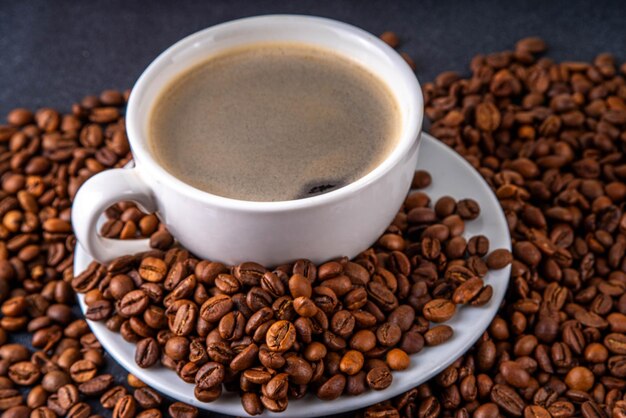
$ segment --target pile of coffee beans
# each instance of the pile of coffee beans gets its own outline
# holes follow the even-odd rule
[[[224,389],[239,392],[246,412],[255,415],[266,409],[277,413],[287,408],[288,398],[297,399],[312,391],[322,400],[332,400],[343,394],[358,395],[369,389],[383,390],[392,383],[392,371],[409,368],[410,356],[429,346],[441,344],[453,335],[453,329],[444,323],[454,315],[458,305],[482,306],[490,300],[494,289],[482,281],[489,268],[500,269],[511,263],[512,257],[507,250],[489,251],[489,240],[481,235],[464,239],[465,223],[479,217],[480,207],[474,200],[443,197],[432,204],[427,194],[416,190],[408,196],[392,224],[375,245],[352,260],[343,258],[316,265],[305,259],[272,268],[248,261],[234,266],[198,259],[169,240],[150,239],[157,248],[142,254],[122,256],[105,266],[94,262],[71,282],[74,289],[85,294],[88,319],[106,322],[107,327],[136,345],[136,363],[143,368],[162,365],[176,371],[184,381],[195,384],[195,396],[204,403],[216,400]],[[125,206],[109,211],[110,220],[104,225],[148,219],[135,206]],[[416,189],[428,186],[432,179],[426,171],[416,171],[413,184]]]
[[[447,417],[626,417],[626,286],[624,252],[626,238],[625,191],[626,66],[618,67],[611,56],[603,53],[592,62],[555,62],[538,56],[547,48],[541,39],[531,38],[520,41],[513,50],[474,58],[469,78],[448,71],[424,87],[432,133],[469,160],[492,186],[505,210],[513,238],[512,279],[505,303],[487,331],[473,348],[435,378],[395,398],[357,413],[358,417]],[[77,103],[66,116],[51,109],[13,110],[0,130],[0,397],[1,417],[97,417],[96,413],[117,417],[195,417],[199,412],[189,405],[169,402],[130,374],[124,382],[102,372],[108,359],[77,309],[71,285],[74,239],[70,225],[70,203],[78,187],[90,176],[107,168],[123,166],[130,159],[122,112],[128,93],[107,91]],[[107,212],[113,220],[107,237],[150,236],[153,246],[166,254],[174,239],[148,215],[138,213],[126,202]],[[411,241],[419,228],[409,222],[406,209],[371,253],[361,259],[386,266],[391,253],[409,251],[392,246],[400,242],[394,234]],[[414,186],[429,184],[428,175],[418,174]],[[387,33],[384,38],[397,46],[398,37]],[[258,395],[243,395],[254,407]],[[416,318],[413,325],[422,326],[424,321]]]
[[[73,106],[71,113],[62,115],[52,109],[44,108],[33,113],[25,109],[14,109],[7,117],[7,125],[0,125],[0,408],[3,418],[44,418],[60,416],[75,418],[96,417],[95,412],[110,409],[115,418],[140,416],[144,418],[162,417],[162,410],[175,417],[190,417],[197,415],[197,409],[177,402],[166,407],[160,395],[130,375],[125,386],[111,375],[102,373],[105,363],[105,353],[76,306],[75,294],[70,284],[73,277],[72,265],[75,241],[70,222],[71,201],[80,185],[92,175],[106,169],[125,165],[131,159],[122,113],[128,94],[115,91],[105,91],[99,97],[89,96]],[[127,238],[136,235],[154,235],[159,232],[152,215],[139,217],[124,212],[127,219],[117,235]]]
[[[547,58],[537,58],[547,47],[540,38],[527,38],[516,43],[515,50],[476,56],[471,63],[471,76],[464,77],[452,72],[443,73],[424,87],[427,117],[431,120],[431,133],[465,157],[491,185],[504,209],[513,240],[512,276],[505,304],[477,344],[436,378],[391,401],[367,409],[365,417],[431,417],[444,416],[484,418],[506,416],[542,417],[626,418],[626,246],[626,64],[619,68],[610,54],[599,54],[593,62],[554,62]]]

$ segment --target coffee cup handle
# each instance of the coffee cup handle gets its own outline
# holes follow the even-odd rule
[[[120,201],[132,201],[138,204],[140,208],[149,213],[156,211],[156,206],[152,191],[140,177],[136,169],[115,169],[102,172],[88,179],[79,189],[74,199],[72,210],[72,223],[78,241],[92,258],[100,262],[106,263],[120,256],[149,250],[149,239],[120,240],[105,238],[100,235],[97,229],[98,220],[107,208]]]

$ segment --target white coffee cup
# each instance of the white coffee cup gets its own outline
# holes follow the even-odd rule
[[[270,267],[304,257],[318,263],[341,256],[353,257],[373,243],[384,231],[394,217],[408,192],[416,164],[423,114],[423,101],[420,87],[412,70],[396,52],[375,36],[351,25],[324,18],[293,15],[271,15],[241,19],[221,24],[196,33],[176,43],[160,55],[143,73],[132,90],[126,113],[126,126],[135,164],[135,168],[107,170],[92,177],[80,189],[75,198],[72,213],[72,222],[79,242],[92,257],[103,263],[122,255],[148,250],[146,240],[112,240],[100,236],[97,230],[98,221],[104,209],[119,201],[134,201],[145,210],[155,212],[178,241],[197,256],[230,264],[253,260]],[[167,172],[150,153],[147,135],[149,115],[155,100],[164,87],[181,73],[220,51],[237,46],[265,41],[293,41],[323,47],[341,54],[361,64],[387,84],[397,101],[402,125],[400,137],[393,151],[380,165],[363,177],[344,187],[321,195],[297,200],[277,202],[254,202],[231,199],[211,194],[192,187]]]

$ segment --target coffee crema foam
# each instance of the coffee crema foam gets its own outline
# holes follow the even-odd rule
[[[398,104],[386,84],[359,64],[329,50],[298,43],[263,43],[234,48],[213,56],[178,76],[160,94],[152,110],[149,125],[149,140],[152,153],[166,170],[184,182],[209,193],[235,199],[251,201],[283,201],[304,198],[331,191],[351,183],[366,175],[386,158],[397,143],[401,122]]]

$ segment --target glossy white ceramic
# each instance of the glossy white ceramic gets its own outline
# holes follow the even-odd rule
[[[369,246],[384,230],[394,216],[409,188],[417,156],[423,113],[422,94],[414,73],[396,52],[375,36],[353,26],[324,18],[290,15],[270,15],[237,20],[215,26],[192,35],[175,44],[158,57],[141,76],[132,91],[126,117],[128,135],[136,165],[132,170],[114,169],[103,172],[93,177],[82,186],[75,198],[72,221],[78,239],[95,260],[106,261],[118,255],[135,251],[145,244],[138,242],[114,243],[94,233],[97,219],[105,208],[118,201],[133,200],[149,211],[156,211],[171,232],[190,250],[201,257],[232,264],[251,259],[266,265],[277,265],[301,256],[319,262],[341,255],[353,256]],[[265,41],[290,41],[310,44],[333,50],[359,63],[381,78],[389,87],[396,99],[401,113],[402,127],[397,146],[381,164],[359,180],[335,191],[306,199],[278,202],[253,202],[230,199],[210,194],[191,187],[171,175],[157,163],[150,154],[146,136],[148,119],[154,101],[164,86],[178,74],[219,51],[239,45]]]
[[[370,391],[358,397],[343,396],[333,401],[323,401],[311,396],[289,403],[288,409],[282,414],[266,413],[262,416],[299,417],[326,416],[357,409],[388,399],[418,385],[439,373],[466,351],[480,336],[487,327],[496,313],[505,293],[509,279],[510,267],[489,272],[484,281],[493,287],[494,292],[491,301],[483,307],[461,307],[453,318],[446,323],[454,328],[454,337],[440,346],[427,348],[411,357],[411,366],[406,371],[394,372],[393,384],[385,391]],[[496,198],[480,175],[461,157],[452,150],[429,135],[424,133],[418,161],[418,167],[429,171],[434,179],[432,185],[425,190],[434,201],[445,194],[457,198],[473,197],[481,205],[481,214],[479,218],[466,224],[465,237],[482,234],[489,238],[491,249],[502,248],[511,249],[511,243],[506,220]],[[161,367],[141,369],[134,362],[134,345],[123,340],[119,334],[111,332],[101,323],[88,321],[91,328],[109,354],[125,368],[149,385],[173,398],[208,410],[236,416],[247,416],[240,403],[238,395],[225,392],[220,399],[212,403],[203,403],[196,400],[193,394],[193,385],[183,382],[171,370]],[[92,260],[84,250],[77,246],[74,270],[77,274],[84,270]],[[79,299],[83,312],[85,308],[82,294]]]

